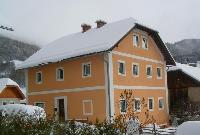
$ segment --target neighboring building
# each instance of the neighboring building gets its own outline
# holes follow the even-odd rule
[[[137,102],[141,103],[143,97],[148,105],[150,113],[154,116],[158,124],[168,124],[168,94],[167,81],[166,64],[170,65],[174,65],[175,63],[168,50],[160,38],[157,31],[151,29],[138,23],[132,18],[128,18],[114,23],[107,24],[103,21],[97,21],[97,27],[92,29],[90,25],[84,24],[82,25],[83,31],[78,33],[63,37],[47,45],[29,58],[23,63],[16,68],[19,69],[26,69],[26,73],[28,104],[41,106],[46,110],[47,114],[53,115],[55,110],[58,110],[59,118],[70,119],[74,118],[79,120],[88,119],[94,121],[97,119],[103,120],[111,116],[126,112],[126,102],[120,98],[120,94],[127,89],[133,90]],[[141,115],[140,117],[142,121],[145,117]],[[137,111],[144,111],[141,108]]]
[[[24,100],[25,98],[25,97],[20,88],[18,84],[12,80],[8,78],[0,78],[0,105],[12,104],[16,104],[20,103],[20,100]]]
[[[193,102],[199,102],[200,104],[200,69],[199,67],[195,67],[184,64],[176,63],[176,66],[173,66],[168,69],[168,86],[169,92],[170,108],[170,112],[173,112],[178,110],[183,104],[185,102],[189,100]]]

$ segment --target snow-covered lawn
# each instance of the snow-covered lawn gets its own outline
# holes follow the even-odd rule
[[[176,135],[200,135],[200,121],[188,121],[186,122],[185,122],[178,126],[177,130]]]

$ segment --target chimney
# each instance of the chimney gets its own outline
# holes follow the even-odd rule
[[[105,25],[106,24],[108,23],[102,20],[97,20],[95,23],[97,24],[97,28],[99,28]]]
[[[82,33],[86,32],[87,31],[90,29],[91,29],[91,25],[87,24],[85,24],[85,23],[81,25],[82,29]]]

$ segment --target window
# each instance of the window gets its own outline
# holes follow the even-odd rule
[[[42,72],[36,72],[36,82],[37,84],[41,84],[42,82]]]
[[[149,111],[153,111],[154,106],[154,102],[153,98],[149,98],[148,101],[148,107]]]
[[[125,62],[123,61],[118,61],[118,74],[121,75],[125,75]]]
[[[139,39],[138,35],[133,35],[133,42],[134,46],[138,47],[139,45]]]
[[[158,100],[159,110],[163,110],[164,108],[164,101],[163,97],[159,97]]]
[[[159,66],[157,69],[157,78],[160,79],[162,78],[162,74],[161,69]]]
[[[123,100],[120,100],[120,113],[126,113],[127,109],[127,103],[125,99],[121,99]]]
[[[83,102],[83,115],[93,115],[93,105],[92,100],[85,100],[81,101]]]
[[[141,112],[141,103],[140,98],[135,98],[134,103],[135,101],[134,106],[135,111],[139,112],[140,110]]]
[[[57,68],[56,71],[56,80],[60,81],[64,80],[64,68]]]
[[[91,63],[85,63],[83,64],[82,65],[82,69],[83,67],[82,72],[83,70],[82,76],[85,77],[90,77],[91,75]]]
[[[37,106],[42,108],[46,107],[45,106],[44,102],[35,102],[35,106]]]
[[[139,75],[139,64],[134,63],[132,66],[132,70],[133,76],[138,77]]]
[[[146,73],[148,78],[151,78],[152,76],[152,66],[150,65],[149,64],[146,68]]]
[[[142,48],[147,49],[148,49],[147,38],[143,37],[142,40]]]

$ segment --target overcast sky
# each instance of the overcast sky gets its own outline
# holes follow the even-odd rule
[[[81,23],[88,23],[95,26],[94,22],[98,19],[102,19],[108,22],[108,23],[130,17],[137,19],[138,21],[159,31],[160,35],[164,42],[175,42],[183,39],[190,38],[200,38],[200,0],[1,0],[0,5],[0,25],[12,26],[15,31],[11,32],[0,29],[0,34],[6,36],[10,37],[27,42],[36,44],[42,46],[47,44],[58,38],[71,33],[78,32],[81,30]]]

